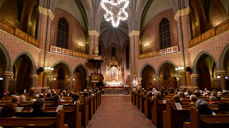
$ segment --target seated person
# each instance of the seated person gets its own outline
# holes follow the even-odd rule
[[[212,115],[212,110],[208,108],[208,102],[202,99],[200,99],[196,101],[196,106],[199,111],[200,115]]]
[[[26,96],[22,94],[21,96],[20,94],[20,102],[25,102],[26,100]]]
[[[217,114],[229,114],[229,103],[224,102],[220,102],[218,105],[218,110]]]
[[[174,103],[178,103],[182,104],[180,100],[180,96],[178,95],[176,95],[172,98],[174,99]]]
[[[16,112],[17,104],[13,103],[10,103],[6,105],[2,108],[1,113],[1,117],[13,117],[14,116]]]
[[[217,99],[215,96],[210,96],[209,99],[209,105],[218,104]]]
[[[195,105],[197,100],[197,96],[195,95],[191,95],[190,98],[190,102],[191,100],[190,104],[194,104]]]
[[[11,100],[12,103],[19,105],[20,103],[20,97],[18,96],[13,96]]]
[[[47,117],[54,116],[48,113],[44,112],[45,108],[45,101],[42,99],[38,99],[38,100],[34,102],[32,107],[33,109],[33,110],[30,116],[33,117]]]

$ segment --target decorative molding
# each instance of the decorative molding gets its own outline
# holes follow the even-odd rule
[[[201,43],[214,37],[216,37],[220,34],[229,30],[229,19],[226,20],[220,24],[212,28],[200,35],[196,37],[191,40],[190,39],[189,46],[190,48],[195,46]]]
[[[51,21],[52,20],[54,19],[54,15],[51,9],[49,9],[39,6],[38,9],[40,14],[42,14],[50,17]]]
[[[140,32],[141,31],[132,30],[134,31],[129,32],[129,35],[130,37],[135,36],[139,36]]]
[[[29,76],[33,79],[37,79],[38,77],[38,75],[37,74],[33,74]]]
[[[88,30],[89,36],[95,36],[99,37],[100,33],[98,31],[94,30],[90,30],[89,32]]]
[[[13,76],[13,72],[9,71],[4,71],[4,76]]]
[[[184,16],[189,14],[190,12],[190,7],[188,7],[177,11],[174,17],[175,20],[177,21],[177,20],[180,16]]]
[[[139,54],[138,58],[141,59],[149,58],[152,57],[165,55],[179,52],[179,49],[177,45],[176,46],[165,48],[167,49],[164,49],[153,51],[148,52],[140,54]]]
[[[191,79],[195,79],[199,78],[199,74],[191,74]]]
[[[65,55],[70,56],[79,57],[87,59],[91,58],[90,57],[90,55],[85,53],[80,52],[71,50],[58,47],[50,45],[49,50],[49,51],[53,53]]]
[[[5,23],[1,21],[0,22],[0,31],[4,32],[6,34],[11,37],[16,39],[20,39],[22,41],[30,44],[38,48],[39,48],[40,44],[39,41],[32,37],[28,34],[24,32],[18,28],[14,28],[7,23]]]

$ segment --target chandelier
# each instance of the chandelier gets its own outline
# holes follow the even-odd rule
[[[120,20],[124,21],[127,20],[128,16],[128,12],[127,14],[126,9],[127,8],[129,4],[129,0],[102,0],[101,5],[101,7],[105,10],[105,14],[104,16],[105,20],[112,23],[113,27],[118,27],[118,26],[120,22]]]

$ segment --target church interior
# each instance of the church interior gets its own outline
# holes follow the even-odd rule
[[[229,124],[229,0],[224,0],[0,0],[0,128],[28,127],[41,128],[192,128],[217,128],[221,127],[228,128]]]

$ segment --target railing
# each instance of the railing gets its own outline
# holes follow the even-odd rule
[[[91,57],[89,56],[91,55],[87,54],[84,53],[71,50],[58,47],[50,45],[49,50],[51,52],[59,54],[71,56],[78,57],[86,58],[87,59]]]
[[[5,21],[0,21],[0,29],[1,29],[21,39],[29,43],[30,44],[31,44],[39,48],[40,44],[39,41],[34,38],[28,34],[24,32],[18,28],[14,28],[11,24]]]
[[[220,24],[216,26],[202,34],[198,36],[190,41],[190,48],[199,44],[202,43],[202,42],[207,40],[220,34],[228,30],[229,30],[229,19]]]
[[[158,56],[165,55],[178,52],[179,51],[178,46],[172,46],[174,47],[165,48],[167,49],[162,49],[157,51],[153,51],[145,53],[143,53],[139,55],[139,59],[145,59],[146,58]]]

